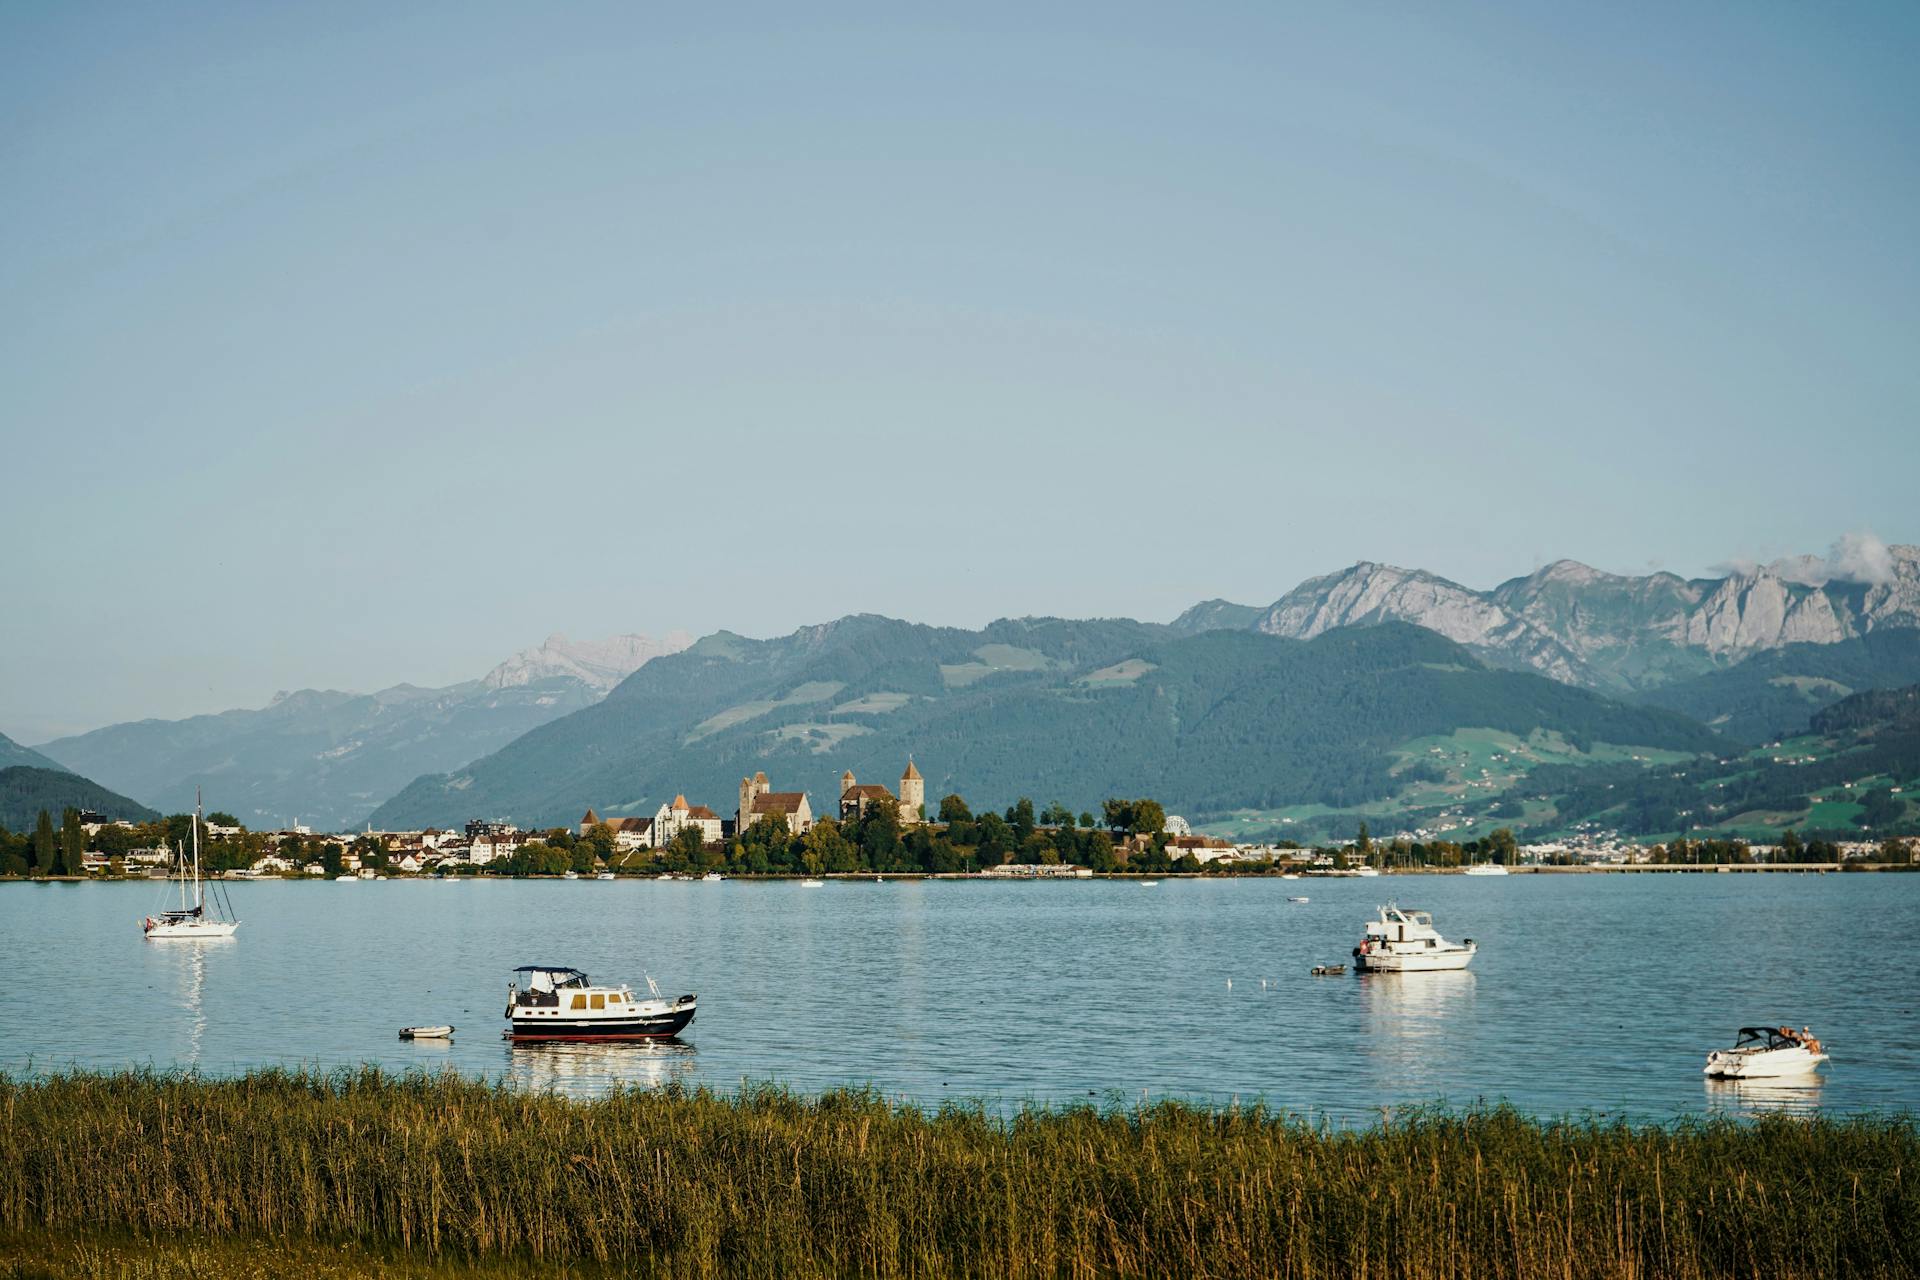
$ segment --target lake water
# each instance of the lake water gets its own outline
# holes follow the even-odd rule
[[[916,1100],[1262,1099],[1285,1109],[1352,1122],[1402,1102],[1504,1100],[1541,1115],[1598,1111],[1644,1119],[1771,1108],[1887,1111],[1920,1106],[1919,875],[1393,876],[1367,880],[998,883],[937,881],[795,883],[525,882],[256,883],[229,886],[243,925],[236,939],[209,943],[144,941],[136,920],[159,904],[156,883],[0,886],[0,1071],[183,1065],[221,1074],[264,1064],[453,1069],[579,1093],[672,1079],[726,1089],[770,1079],[806,1090],[857,1083]],[[679,1046],[510,1046],[500,1039],[508,971],[523,963],[570,965],[643,989],[649,971],[667,995],[697,991],[701,1012]],[[1366,919],[1387,899],[1433,912],[1442,933],[1482,945],[1467,973],[1310,978],[1314,962],[1346,961]],[[1834,1057],[1812,1086],[1708,1085],[1701,1059],[1745,1022],[1810,1024]],[[450,1022],[459,1028],[452,1043],[399,1042],[400,1025]]]

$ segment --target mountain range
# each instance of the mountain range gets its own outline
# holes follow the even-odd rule
[[[647,812],[680,791],[727,809],[741,777],[765,771],[778,788],[808,790],[818,813],[832,811],[842,770],[891,784],[913,754],[932,798],[951,790],[994,805],[1023,795],[1084,810],[1112,795],[1157,796],[1193,815],[1301,804],[1351,806],[1431,781],[1421,763],[1400,751],[1407,742],[1474,724],[1581,744],[1611,744],[1685,753],[1712,748],[1715,735],[1684,715],[1622,703],[1529,673],[1492,669],[1436,633],[1404,624],[1338,629],[1305,642],[1243,630],[1188,634],[1129,621],[1003,620],[977,633],[860,615],[765,642],[722,633],[640,669],[601,703],[535,730],[498,753],[450,774],[420,779],[371,816],[376,827],[446,825],[477,815],[536,825],[575,821],[590,806],[605,816]]]
[[[1622,576],[1563,559],[1482,592],[1428,572],[1365,561],[1306,581],[1265,606],[1206,600],[1165,626],[1126,620],[1015,619],[970,632],[858,615],[765,641],[724,633],[578,644],[557,636],[475,680],[437,690],[401,685],[370,695],[305,689],[257,710],[115,726],[40,746],[39,755],[158,808],[185,808],[195,787],[251,825],[442,825],[474,817],[569,822],[590,805],[609,815],[642,812],[680,791],[727,812],[739,777],[763,770],[812,791],[819,812],[830,808],[840,768],[890,783],[911,752],[927,774],[930,796],[952,789],[991,803],[1018,794],[1082,805],[1131,788],[1193,816],[1319,812],[1404,803],[1424,813],[1482,796],[1506,766],[1570,768],[1627,757],[1677,759],[1702,750],[1729,751],[1802,732],[1814,714],[1853,693],[1920,681],[1920,548],[1852,538],[1821,555],[1731,566],[1720,577]],[[1410,799],[1434,769],[1448,776]]]
[[[453,768],[497,750],[529,730],[599,701],[615,684],[651,659],[684,648],[692,638],[677,632],[659,640],[635,634],[594,642],[574,642],[559,634],[512,656],[478,679],[436,689],[400,684],[369,695],[311,689],[277,695],[267,706],[171,721],[149,720],[119,724],[45,744],[38,750],[51,767],[64,767],[167,812],[191,809],[197,787],[212,805],[255,827],[280,827],[298,821],[332,831],[350,827],[421,773]]]
[[[1277,636],[1306,639],[1335,628],[1391,621],[1411,622],[1452,639],[1491,664],[1538,672],[1563,682],[1612,693],[1632,693],[1704,674],[1762,652],[1796,644],[1832,644],[1894,629],[1920,628],[1920,547],[1843,542],[1827,558],[1797,557],[1767,565],[1744,565],[1720,578],[1686,579],[1667,573],[1623,577],[1565,559],[1481,592],[1430,573],[1369,562],[1305,581],[1262,611],[1214,600],[1184,614],[1172,625],[1183,632],[1242,626]]]

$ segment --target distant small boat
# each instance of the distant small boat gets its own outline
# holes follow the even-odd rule
[[[1144,880],[1139,882],[1142,887],[1156,887],[1159,885],[1159,881],[1155,880]]]
[[[357,882],[358,876],[351,874],[341,874],[335,877],[335,882]]]
[[[801,880],[801,887],[806,888],[817,888],[824,887],[825,882],[819,879],[809,878]]]
[[[653,878],[657,881],[673,881],[679,879],[674,874],[662,872]]]
[[[1303,904],[1307,903],[1311,900],[1306,896],[1289,896],[1288,901],[1292,903]]]
[[[453,1025],[439,1025],[402,1027],[399,1032],[399,1038],[405,1040],[430,1039],[445,1039],[451,1037],[455,1029]]]
[[[613,881],[617,877],[610,871],[604,871],[597,873],[595,878],[599,881]]]
[[[717,872],[708,872],[701,877],[701,881],[707,883],[715,883],[723,881],[726,878]]]
[[[1509,870],[1503,865],[1495,863],[1475,863],[1465,868],[1463,874],[1471,876],[1509,876]]]
[[[563,879],[568,880],[578,880],[579,876],[577,871],[569,870],[563,873]]]
[[[1280,878],[1284,880],[1297,880],[1301,878],[1298,873],[1288,872],[1282,874]]]
[[[1379,869],[1369,866],[1363,866],[1354,870],[1354,875],[1361,877],[1377,877],[1380,873]]]
[[[1315,965],[1310,970],[1310,976],[1342,976],[1346,971],[1346,964],[1335,964],[1331,965]]]

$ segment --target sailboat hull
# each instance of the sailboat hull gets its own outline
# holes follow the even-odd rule
[[[158,921],[150,923],[144,930],[147,939],[170,939],[221,938],[233,936],[239,925],[239,921],[189,921],[173,922]]]

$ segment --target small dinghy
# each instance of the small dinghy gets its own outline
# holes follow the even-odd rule
[[[399,1038],[403,1040],[430,1039],[446,1039],[451,1037],[455,1029],[453,1025],[407,1026],[399,1030]]]
[[[1310,970],[1310,976],[1342,976],[1346,971],[1345,963],[1329,965],[1315,965]]]
[[[1299,904],[1304,904],[1310,901],[1309,897],[1305,896],[1288,896],[1288,902]]]

